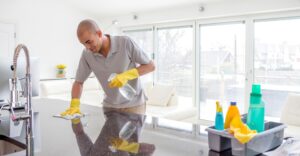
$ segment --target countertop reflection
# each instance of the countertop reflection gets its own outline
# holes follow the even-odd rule
[[[38,123],[41,136],[41,148],[36,154],[41,156],[50,155],[65,155],[100,156],[118,155],[122,156],[131,155],[140,155],[145,156],[152,155],[155,150],[155,145],[150,143],[140,142],[139,138],[146,116],[141,114],[127,113],[114,110],[103,110],[101,107],[85,105],[81,105],[81,110],[83,113],[87,113],[86,117],[82,118],[78,124],[72,124],[71,121],[59,118],[55,118],[52,116],[63,111],[68,107],[69,103],[68,101],[55,100],[49,99],[34,99],[33,102],[34,109],[39,112],[39,123]]]
[[[100,107],[81,104],[81,109],[82,113],[87,113],[86,117],[82,118],[79,124],[73,125],[70,120],[55,118],[53,116],[65,110],[69,106],[69,102],[60,100],[50,99],[33,99],[33,105],[34,111],[39,111],[39,123],[35,123],[39,126],[40,142],[40,148],[36,155],[41,156],[112,156],[116,155],[125,156],[137,155],[138,156],[151,156],[149,155],[162,156],[186,155],[193,156],[193,155],[202,156],[208,155],[215,156],[224,156],[231,155],[231,151],[226,151],[222,153],[213,152],[207,149],[207,143],[199,141],[199,145],[195,144],[191,146],[174,137],[166,137],[162,135],[152,136],[153,131],[142,130],[145,124],[145,120],[147,116],[140,114],[129,113],[112,110],[104,110]],[[162,146],[167,144],[167,147]]]

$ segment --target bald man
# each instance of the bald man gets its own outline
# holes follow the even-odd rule
[[[148,73],[154,71],[155,67],[153,62],[135,42],[128,37],[124,36],[113,36],[103,33],[94,20],[84,20],[79,23],[77,30],[77,35],[80,42],[85,48],[82,53],[72,90],[72,98],[70,108],[60,115],[71,115],[76,113],[80,113],[80,98],[84,82],[92,72],[93,72],[100,83],[106,95],[102,103],[105,109],[114,109],[136,113],[145,113],[145,103],[147,99],[141,85],[140,79],[139,77]],[[136,90],[137,94],[131,99],[123,97],[118,88],[123,87],[127,82]],[[108,82],[108,78],[113,73],[118,73],[112,81]]]

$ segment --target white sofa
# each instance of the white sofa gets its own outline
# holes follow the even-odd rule
[[[191,102],[185,102],[183,98],[177,97],[175,87],[166,85],[157,85],[153,86],[149,83],[145,83],[144,88],[145,92],[148,97],[146,113],[148,115],[157,117],[161,117],[172,120],[183,121],[196,115],[197,112],[196,107],[192,107]],[[58,99],[68,101],[71,99],[71,90],[74,79],[61,79],[57,80],[49,80],[40,82],[40,97],[45,98]],[[96,78],[88,78],[85,82],[83,86],[83,92],[81,98],[81,103],[86,104],[97,106],[103,106],[101,105],[104,95],[104,93]]]
[[[41,81],[40,84],[40,97],[45,98],[58,99],[68,101],[70,101],[71,97],[71,90],[74,79],[60,79],[59,80],[55,80]],[[84,83],[83,90],[81,98],[81,103],[97,106],[101,106],[102,99],[104,94],[96,78],[88,78],[86,82]]]
[[[191,99],[186,100],[186,98],[178,96],[176,93],[176,90],[174,86],[168,85],[163,85],[157,84],[154,86],[150,84],[145,84],[144,86],[145,92],[148,98],[147,105],[147,114],[153,116],[158,117],[162,117],[166,119],[169,119],[179,121],[183,121],[189,118],[196,116],[197,112],[196,106],[195,108],[192,104],[192,103]]]

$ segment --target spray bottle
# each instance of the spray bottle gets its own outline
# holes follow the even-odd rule
[[[215,129],[220,130],[224,130],[224,119],[223,114],[222,107],[219,102],[220,101],[216,101],[216,110],[215,125]]]

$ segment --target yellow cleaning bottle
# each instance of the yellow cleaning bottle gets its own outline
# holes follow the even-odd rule
[[[230,128],[230,124],[232,120],[233,120],[236,115],[240,116],[240,113],[236,105],[236,102],[231,102],[226,115],[224,127],[226,129]]]

